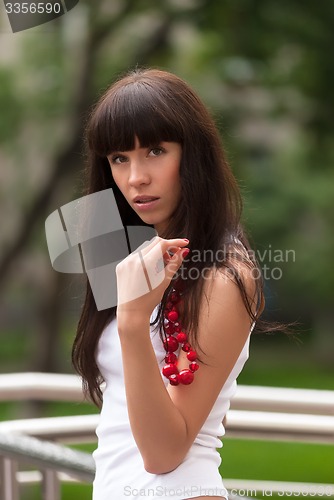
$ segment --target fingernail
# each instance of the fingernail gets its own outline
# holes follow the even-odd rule
[[[184,258],[189,254],[190,250],[190,249],[187,248],[183,250],[182,255],[181,253],[182,258]]]
[[[189,242],[189,240],[185,238],[183,238],[184,241]]]

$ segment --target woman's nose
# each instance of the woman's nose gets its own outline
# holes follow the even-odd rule
[[[130,169],[129,184],[135,186],[142,184],[148,184],[150,181],[150,176],[147,170],[141,161],[132,161],[130,167]]]

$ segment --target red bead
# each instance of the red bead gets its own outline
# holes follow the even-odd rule
[[[168,313],[167,318],[171,321],[173,322],[177,321],[177,320],[179,316],[177,311],[173,310],[169,312]]]
[[[167,352],[173,352],[177,350],[179,346],[179,342],[178,341],[175,337],[171,336],[164,341],[164,347]]]
[[[169,381],[171,385],[176,386],[179,384],[179,376],[177,374],[173,374],[169,377]]]
[[[176,292],[172,292],[169,298],[169,300],[173,303],[177,303],[179,300],[179,296]]]
[[[178,369],[176,365],[172,363],[169,363],[164,366],[162,370],[163,375],[168,378],[172,375],[178,374]]]
[[[191,349],[191,345],[187,342],[185,342],[182,347],[182,350],[185,352],[189,352]]]
[[[168,363],[176,363],[177,361],[177,357],[174,353],[170,353],[165,356],[165,362]]]
[[[187,336],[185,332],[181,332],[176,335],[177,340],[181,343],[183,343],[187,341]]]
[[[179,382],[184,385],[188,385],[192,383],[194,379],[194,375],[193,372],[188,369],[183,369],[179,374],[178,379],[179,377]]]
[[[188,341],[188,334],[183,330],[182,325],[179,321],[179,308],[183,303],[183,295],[182,291],[187,285],[180,280],[172,289],[167,299],[164,315],[164,330],[167,337],[163,342],[164,347],[166,351],[165,360],[166,364],[162,369],[162,373],[169,381],[171,385],[175,386],[180,384],[187,385],[191,384],[194,379],[194,374],[201,366],[196,362],[197,358],[197,354]],[[178,356],[174,353],[182,344],[182,350],[187,354],[187,358],[190,362],[188,369],[183,369],[179,374],[177,366]]]
[[[197,371],[199,369],[199,365],[195,362],[191,362],[189,365],[189,369],[193,372]]]
[[[197,359],[197,355],[196,351],[192,350],[191,349],[188,353],[187,351],[187,359],[190,361],[195,361]],[[180,341],[179,338],[178,340]]]
[[[166,326],[165,327],[165,331],[168,335],[172,335],[175,331],[174,325],[171,323],[170,323]]]

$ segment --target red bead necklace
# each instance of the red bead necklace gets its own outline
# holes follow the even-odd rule
[[[177,305],[181,300],[180,294],[174,287],[170,293],[164,314],[164,330],[166,337],[163,343],[166,353],[165,360],[166,364],[162,369],[162,373],[169,381],[171,385],[176,385],[181,384],[188,385],[192,383],[194,379],[194,372],[199,369],[199,365],[196,361],[197,357],[197,353],[192,348],[188,341],[187,333],[183,331],[182,326],[179,321],[179,311]],[[181,344],[183,351],[187,353],[187,359],[190,361],[189,368],[179,371],[177,366],[178,358],[175,353],[179,348]]]

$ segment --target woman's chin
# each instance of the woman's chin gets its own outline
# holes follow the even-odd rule
[[[155,229],[162,227],[164,227],[165,223],[159,218],[152,216],[143,216],[141,213],[140,217],[142,221],[146,224],[154,226]]]

